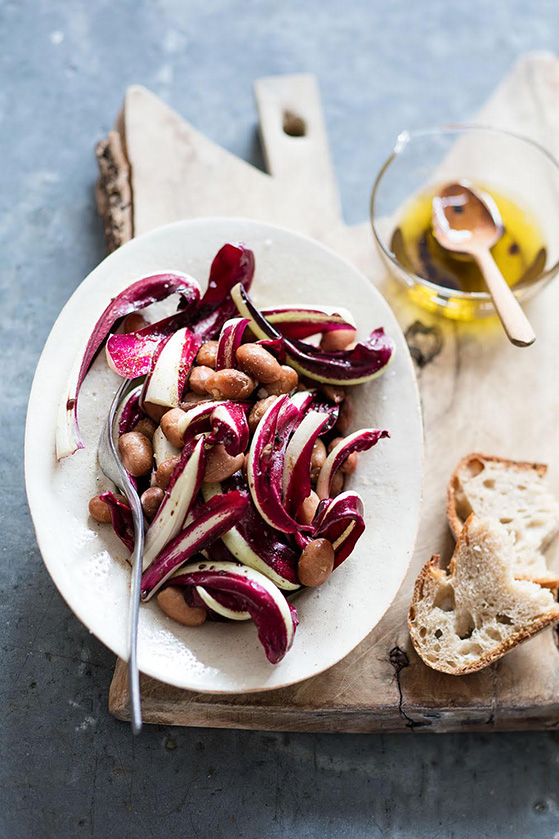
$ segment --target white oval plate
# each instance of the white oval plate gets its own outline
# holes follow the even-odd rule
[[[26,489],[40,549],[52,579],[78,618],[119,657],[127,658],[126,627],[129,592],[129,568],[124,562],[126,550],[108,526],[97,525],[88,515],[87,500],[111,484],[101,475],[96,460],[97,440],[119,377],[108,370],[102,352],[81,390],[79,420],[86,448],[58,463],[53,454],[57,411],[75,357],[81,354],[90,332],[109,299],[138,277],[170,268],[190,273],[205,287],[212,258],[226,241],[244,241],[256,254],[256,272],[251,294],[259,305],[299,303],[346,306],[354,313],[360,336],[381,325],[397,344],[395,359],[382,377],[355,390],[355,427],[369,426],[387,428],[392,436],[359,458],[359,466],[349,484],[363,495],[368,527],[353,554],[322,588],[305,590],[296,599],[300,622],[292,649],[278,666],[267,663],[252,623],[237,625],[210,623],[195,629],[184,628],[167,618],[154,602],[140,606],[139,665],[142,672],[167,683],[201,692],[230,693],[272,689],[292,684],[323,671],[348,654],[374,628],[394,598],[406,572],[414,544],[419,515],[423,439],[420,406],[413,367],[402,332],[384,298],[359,272],[330,250],[305,237],[271,225],[238,219],[204,219],[167,225],[130,242],[105,259],[78,287],[55,323],[38,364],[29,403],[26,433]]]

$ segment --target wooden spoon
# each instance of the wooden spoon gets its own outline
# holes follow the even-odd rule
[[[474,189],[464,181],[447,184],[432,201],[432,221],[434,235],[439,244],[445,249],[470,255],[477,263],[483,275],[496,310],[509,340],[516,346],[524,347],[533,344],[536,336],[527,318],[489,251],[503,234],[503,226],[498,208],[490,196]]]

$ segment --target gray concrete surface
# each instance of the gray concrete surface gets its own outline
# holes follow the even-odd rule
[[[71,614],[49,580],[38,554],[22,486],[22,440],[26,402],[37,357],[58,311],[79,282],[104,254],[92,193],[95,172],[92,145],[111,125],[128,82],[142,82],[169,101],[207,134],[241,156],[259,161],[251,83],[258,75],[312,70],[319,79],[347,219],[355,222],[366,216],[370,180],[400,128],[471,116],[520,52],[530,49],[555,49],[559,43],[559,12],[556,0],[447,2],[443,0],[306,0],[120,0],[0,0],[0,189],[2,396],[3,467],[0,488],[1,543],[0,612],[2,655],[0,670],[0,839],[88,837],[275,837],[360,839],[366,837],[542,837],[558,839],[559,733],[502,735],[408,736],[318,736],[149,728],[134,742],[127,727],[109,717],[106,702],[114,659]]]

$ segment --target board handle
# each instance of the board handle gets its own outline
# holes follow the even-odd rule
[[[333,224],[341,222],[341,203],[329,148],[317,81],[313,74],[300,74],[265,77],[255,81],[254,91],[260,125],[260,131],[265,161],[269,172],[281,185],[292,201],[320,214],[322,222],[326,219]]]

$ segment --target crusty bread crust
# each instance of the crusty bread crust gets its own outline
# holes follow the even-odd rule
[[[457,541],[464,526],[464,522],[458,513],[456,496],[460,485],[460,475],[464,468],[468,467],[477,460],[484,464],[489,462],[500,463],[507,467],[513,468],[519,471],[535,472],[541,477],[545,476],[548,468],[546,464],[532,462],[516,461],[498,456],[472,452],[461,459],[452,473],[447,489],[446,509],[448,522],[453,536]],[[522,579],[534,582],[544,587],[556,590],[559,588],[559,576],[550,571],[546,576],[515,575],[517,579]]]
[[[453,675],[465,675],[481,670],[500,658],[520,643],[530,638],[550,625],[559,621],[559,603],[547,614],[539,619],[518,629],[514,636],[497,645],[492,651],[483,653],[477,660],[451,668],[443,661],[432,662],[425,658],[426,648],[415,622],[417,604],[426,597],[426,591],[433,586],[445,585],[455,573],[457,558],[462,544],[468,540],[468,528],[475,518],[473,514],[468,517],[463,527],[447,570],[440,568],[440,555],[434,555],[423,567],[416,580],[408,616],[408,628],[413,645],[417,653],[428,666],[438,671]]]
[[[520,581],[525,580],[523,581],[533,582],[541,586],[541,587],[550,589],[556,596],[559,589],[559,577],[551,572],[550,571],[549,576],[540,576],[536,578],[528,575],[515,574],[515,579]]]

